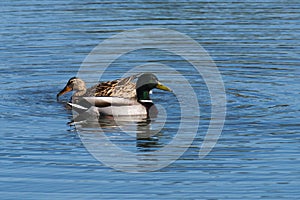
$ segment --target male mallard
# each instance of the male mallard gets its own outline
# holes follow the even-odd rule
[[[84,81],[78,77],[74,77],[70,78],[66,85],[57,95],[57,100],[59,100],[59,96],[71,91],[75,91],[76,92],[72,95],[72,99],[79,97],[92,97],[90,96],[99,97],[113,97],[132,98],[136,98],[136,89],[135,91],[136,86],[134,82],[130,82],[135,79],[139,74],[131,76],[125,78],[114,80],[113,81],[101,82],[87,89]]]
[[[154,74],[150,73],[145,73],[138,77],[136,84],[136,97],[131,99],[122,97],[83,97],[77,104],[69,103],[74,109],[81,114],[75,118],[74,121],[80,121],[88,119],[91,115],[93,119],[102,116],[142,116],[146,117],[155,116],[158,112],[155,106],[150,98],[149,92],[155,88],[167,91],[172,91],[169,88],[161,84],[158,79]]]

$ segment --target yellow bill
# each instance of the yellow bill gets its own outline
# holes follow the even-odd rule
[[[159,82],[158,83],[156,86],[157,89],[168,91],[172,92],[172,90],[166,86],[165,86]]]

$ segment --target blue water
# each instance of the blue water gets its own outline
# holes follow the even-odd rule
[[[300,2],[296,0],[287,1],[273,0],[251,1],[170,1],[166,2],[154,1],[25,1],[1,1],[0,6],[0,45],[0,81],[1,85],[0,96],[0,150],[1,162],[0,191],[1,199],[194,199],[299,199],[300,157],[299,111],[300,77],[299,59],[300,55],[300,24],[299,20]],[[143,64],[143,60],[162,63],[176,68],[190,81],[192,86],[200,91],[196,95],[199,101],[201,115],[197,134],[189,149],[179,158],[169,165],[153,172],[139,173],[130,173],[121,171],[106,165],[93,157],[86,148],[81,139],[86,135],[92,138],[99,133],[96,128],[84,127],[75,128],[67,125],[73,114],[54,98],[70,77],[75,76],[85,58],[100,42],[125,30],[151,27],[167,28],[178,31],[194,39],[205,48],[218,67],[223,79],[226,93],[227,103],[226,121],[221,136],[212,151],[203,159],[198,159],[198,152],[209,125],[211,104],[208,91],[204,81],[196,75],[191,66],[179,57],[158,51],[139,51],[120,57],[104,75],[102,79],[109,80],[121,77],[123,72],[137,65]],[[178,103],[174,95],[155,91],[152,98],[167,110],[168,119],[160,134],[151,140],[139,141],[115,127],[104,128],[105,134],[121,147],[135,153],[152,152],[168,144],[175,136],[178,125]],[[175,86],[177,81],[161,75],[162,82],[170,86]],[[152,124],[152,129],[159,128],[161,124],[159,120]]]

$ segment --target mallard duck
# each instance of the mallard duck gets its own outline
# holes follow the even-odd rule
[[[161,84],[158,79],[154,74],[150,73],[144,73],[138,77],[135,87],[136,93],[136,97],[132,98],[116,97],[82,97],[80,102],[76,103],[67,103],[76,111],[81,114],[74,119],[75,123],[81,121],[91,118],[96,119],[101,116],[138,116],[149,117],[156,116],[158,112],[154,104],[150,98],[150,91],[155,88],[162,90],[169,91],[173,91],[169,88]]]
[[[71,91],[75,91],[73,95],[72,96],[72,100],[79,97],[119,97],[131,99],[132,98],[136,98],[136,84],[132,82],[139,74],[135,74],[137,75],[130,76],[125,78],[113,80],[114,81],[101,82],[87,89],[84,81],[78,77],[74,77],[70,78],[66,85],[57,95],[57,100],[58,102],[60,96]]]

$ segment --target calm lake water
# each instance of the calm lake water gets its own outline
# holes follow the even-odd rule
[[[1,160],[0,191],[1,199],[195,199],[299,199],[300,171],[300,125],[299,121],[300,115],[299,97],[300,91],[300,46],[300,1],[262,0],[258,2],[253,0],[237,1],[151,1],[56,1],[20,0],[18,1],[1,1],[0,6],[1,15],[0,22],[0,73],[0,115],[1,137],[0,152]],[[182,156],[169,165],[153,172],[139,173],[131,173],[120,171],[94,158],[83,144],[82,139],[99,139],[99,131],[121,148],[133,153],[150,155],[171,142],[174,138],[179,127],[180,115],[179,101],[174,94],[154,90],[152,97],[166,115],[166,121],[158,119],[149,126],[144,126],[134,123],[125,123],[124,127],[132,134],[123,133],[122,128],[105,123],[101,131],[96,127],[80,126],[76,132],[75,126],[67,126],[73,114],[54,98],[70,77],[75,76],[87,55],[102,41],[126,30],[151,27],[164,28],[178,31],[196,40],[210,55],[218,67],[223,79],[227,98],[227,108],[225,124],[217,144],[205,158],[199,159],[198,153],[209,125],[211,114],[210,94],[204,81],[189,64],[180,57],[166,52],[151,49],[132,52],[118,58],[103,75],[102,80],[109,80],[120,77],[133,67],[156,62],[175,68],[187,79],[195,90],[200,109],[200,122],[196,135],[191,145]],[[137,140],[134,136],[146,127],[160,132],[148,140]],[[171,87],[180,86],[180,81],[157,71],[160,81]],[[198,125],[192,123],[186,126],[187,130]],[[184,94],[184,88],[179,88],[178,92]],[[158,161],[169,158],[158,156]],[[187,107],[195,106],[186,101]],[[65,102],[69,96],[62,97]],[[122,156],[115,159],[122,161]],[[191,114],[191,118],[199,117]]]

